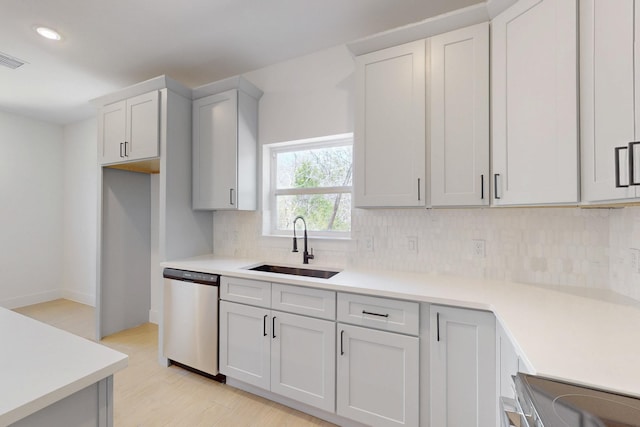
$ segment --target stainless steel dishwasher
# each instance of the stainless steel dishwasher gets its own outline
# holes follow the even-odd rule
[[[210,376],[218,376],[218,321],[219,293],[219,276],[205,273],[196,272],[165,268],[163,272],[164,281],[163,294],[163,355],[172,363],[197,370]]]

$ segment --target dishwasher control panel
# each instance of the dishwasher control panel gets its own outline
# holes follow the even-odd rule
[[[217,284],[220,276],[207,273],[188,271],[169,268],[165,268],[163,272],[163,277],[166,278],[190,282],[205,284]]]

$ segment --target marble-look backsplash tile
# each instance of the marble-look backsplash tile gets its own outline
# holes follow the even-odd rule
[[[352,220],[352,240],[340,242],[311,239],[316,256],[314,263],[339,268],[352,267],[423,272],[534,283],[611,289],[640,301],[640,273],[636,273],[640,259],[640,206],[622,209],[530,208],[443,209],[354,209]],[[215,212],[214,217],[214,254],[290,263],[300,263],[301,254],[291,254],[291,239],[262,237],[262,215],[258,212]],[[474,240],[484,241],[484,257],[475,253]],[[630,247],[639,249],[634,265]]]

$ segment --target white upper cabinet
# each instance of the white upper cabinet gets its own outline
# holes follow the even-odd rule
[[[207,210],[255,210],[257,205],[257,140],[258,98],[262,93],[255,89],[260,95],[254,96],[235,88],[197,99],[193,103],[193,208]]]
[[[576,204],[579,199],[578,191],[577,50],[577,6],[575,0],[521,0],[492,20],[492,133],[493,205],[566,204]]]
[[[157,157],[159,156],[159,130],[160,122],[159,91],[154,91],[101,107],[99,115],[99,160],[101,164],[117,163]]]
[[[582,196],[584,202],[596,202],[627,199],[640,196],[635,186],[630,185],[629,158],[629,143],[638,139],[637,127],[640,123],[639,90],[637,85],[640,74],[637,70],[639,57],[639,39],[638,28],[640,9],[634,5],[634,0],[583,0],[580,4],[580,84],[582,171]],[[638,171],[640,167],[636,163],[633,168]],[[634,181],[640,181],[636,172]],[[616,152],[616,147],[623,148]]]
[[[430,70],[428,74],[429,112],[429,128],[431,206],[476,206],[489,204],[489,24],[483,23],[428,38]]]
[[[426,185],[425,178],[425,81],[425,40],[413,42],[356,57],[356,106],[354,152],[355,173],[354,178],[354,203],[356,207],[402,207],[425,206]]]

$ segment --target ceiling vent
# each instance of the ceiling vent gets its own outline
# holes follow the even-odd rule
[[[15,69],[25,64],[25,62],[18,59],[9,55],[5,54],[2,52],[0,52],[0,65],[13,69]]]

